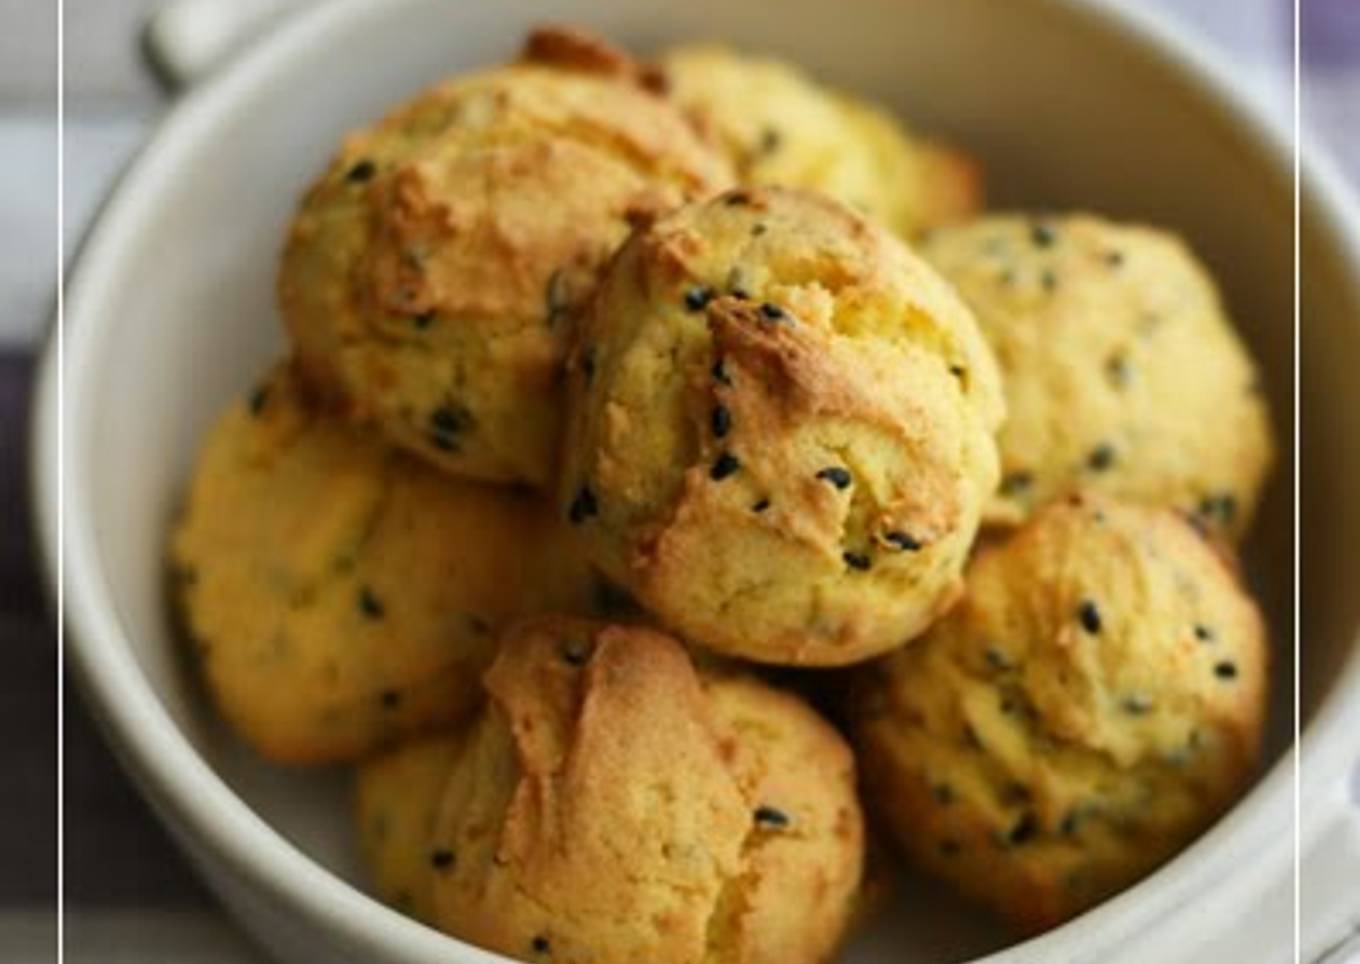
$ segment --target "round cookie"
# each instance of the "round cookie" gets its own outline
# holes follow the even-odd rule
[[[862,871],[863,830],[851,753],[834,729],[799,700],[744,675],[698,674],[680,644],[651,630],[551,616],[524,624],[508,636],[486,680],[490,706],[461,744],[445,788],[429,852],[441,855],[439,867],[430,862],[436,923],[453,935],[518,959],[559,964],[816,964],[829,958],[849,924]]]
[[[1188,522],[1169,511],[1074,495],[1047,506],[1005,543],[983,548],[969,568],[966,593],[960,604],[916,643],[865,669],[854,730],[869,793],[889,828],[917,864],[1030,931],[1056,925],[1140,878],[1186,845],[1239,795],[1254,769],[1265,713],[1267,653],[1262,619],[1231,568]]]
[[[665,52],[660,60],[674,97],[724,149],[744,182],[781,185],[819,191],[865,213],[901,235],[911,236],[926,228],[969,216],[981,207],[982,184],[978,166],[962,152],[915,136],[885,111],[866,102],[829,90],[795,67],[778,60],[739,53],[720,45],[701,44],[678,47]]]
[[[320,763],[353,758],[394,737],[467,715],[479,699],[479,676],[494,654],[495,636],[504,620],[549,609],[588,605],[595,581],[571,534],[541,502],[522,493],[454,480],[313,410],[291,368],[281,367],[250,396],[231,405],[203,446],[172,547],[179,599],[209,689],[224,716],[261,754],[286,763]]]
[[[571,411],[563,476],[564,514],[586,533],[590,555],[605,573],[683,637],[723,653],[769,663],[835,665],[865,659],[910,640],[952,601],[986,500],[998,481],[993,432],[1002,416],[1001,392],[993,360],[968,311],[936,274],[887,231],[825,198],[779,188],[746,188],[680,210],[632,237],[613,264],[587,313],[569,374]]]
[[[1001,524],[1018,522],[1046,500],[1081,486],[1123,498],[1187,510],[1231,538],[1241,538],[1251,521],[1272,456],[1269,419],[1254,364],[1234,330],[1210,277],[1182,242],[1166,232],[1082,215],[1059,217],[996,216],[932,233],[919,250],[952,282],[975,313],[1003,371],[1009,415],[998,437],[1004,482],[988,517]]]
[[[560,430],[560,363],[575,312],[594,284],[596,273],[635,223],[731,182],[731,172],[635,64],[597,40],[559,30],[533,34],[522,62],[444,82],[400,107],[377,125],[348,137],[327,171],[307,193],[290,229],[277,286],[282,310],[306,376],[360,421],[376,424],[387,436],[451,472],[485,480],[546,484],[552,479]]]

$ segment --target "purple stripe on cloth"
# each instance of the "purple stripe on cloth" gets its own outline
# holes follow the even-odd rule
[[[1300,9],[1302,60],[1307,67],[1360,66],[1360,0],[1303,0]],[[1290,8],[1290,4],[1284,3],[1284,8]]]

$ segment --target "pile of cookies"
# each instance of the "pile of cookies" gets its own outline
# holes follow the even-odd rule
[[[981,169],[960,150],[916,136],[879,108],[824,88],[794,67],[712,46],[681,47],[645,64],[580,31],[536,30],[517,61],[440,83],[349,138],[302,202],[287,239],[277,286],[292,352],[224,414],[204,445],[171,546],[176,594],[202,675],[221,714],[264,757],[291,765],[357,762],[357,836],[378,895],[423,922],[517,959],[575,964],[813,964],[827,959],[871,908],[865,854],[882,845],[1030,932],[1062,922],[1149,872],[1210,824],[1250,781],[1261,737],[1267,676],[1266,630],[1233,562],[1273,458],[1269,419],[1256,372],[1204,268],[1173,235],[1083,214],[983,214]]]

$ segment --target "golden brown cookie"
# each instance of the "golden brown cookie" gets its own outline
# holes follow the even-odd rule
[[[397,736],[468,715],[479,699],[479,676],[494,655],[496,633],[506,619],[549,609],[589,605],[595,581],[571,534],[540,501],[527,495],[450,478],[313,410],[291,369],[282,366],[249,397],[230,406],[204,444],[172,547],[180,600],[209,689],[225,717],[260,752],[281,762],[314,763],[351,759]]]
[[[982,184],[979,166],[962,152],[915,136],[885,111],[864,101],[827,89],[800,70],[779,60],[738,53],[719,44],[679,46],[663,54],[661,62],[675,99],[690,112],[699,126],[725,148],[743,182],[789,186],[819,191],[863,212],[905,237],[924,229],[971,215],[981,207]]]
[[[553,477],[560,426],[560,363],[575,312],[594,284],[597,271],[635,224],[731,181],[725,161],[705,145],[645,71],[597,40],[558,30],[534,34],[520,63],[446,81],[398,108],[376,126],[349,136],[327,171],[306,195],[289,233],[277,288],[283,312],[307,378],[348,407],[354,419],[377,425],[389,439],[457,474],[488,480],[547,484]]]
[[[435,921],[452,935],[519,959],[567,964],[816,964],[829,958],[848,924],[861,874],[864,842],[852,757],[838,733],[800,701],[743,675],[698,674],[679,643],[648,629],[551,616],[524,624],[510,634],[485,682],[491,698],[486,712],[457,744],[427,855]],[[370,765],[368,784],[393,773],[399,760]]]
[[[1074,496],[1048,505],[1007,542],[983,549],[968,570],[965,598],[918,642],[867,668],[857,703],[856,739],[871,799],[913,861],[1030,931],[1058,924],[1143,876],[1191,841],[1239,795],[1254,769],[1265,713],[1267,650],[1261,617],[1229,564],[1183,518],[1164,510]]]
[[[1009,415],[999,437],[1004,483],[989,516],[998,523],[1015,523],[1052,497],[1081,486],[1141,502],[1187,510],[1237,539],[1250,524],[1272,456],[1269,419],[1254,364],[1232,326],[1210,276],[1180,240],[1166,232],[1082,215],[1043,217],[997,216],[934,232],[920,249],[971,305],[1003,371]]]
[[[726,654],[772,663],[828,665],[856,662],[901,644],[922,630],[954,597],[983,505],[998,481],[993,432],[1003,413],[994,361],[967,310],[940,278],[890,233],[826,198],[783,189],[744,188],[681,210],[633,237],[614,261],[586,318],[569,375],[571,414],[564,472],[564,514],[585,532],[593,560],[655,615],[687,639]]]

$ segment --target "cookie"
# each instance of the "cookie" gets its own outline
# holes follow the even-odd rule
[[[462,939],[521,960],[576,964],[712,964],[814,964],[828,959],[849,924],[863,867],[863,829],[851,753],[837,733],[799,700],[744,675],[696,671],[680,644],[652,630],[548,616],[512,630],[487,678],[488,708],[455,745],[430,840],[377,867],[380,881],[402,879],[391,866],[423,867],[427,882],[404,885],[418,895],[428,885],[435,924]],[[366,765],[361,781],[373,801],[403,767],[442,764],[444,750],[427,747]],[[426,800],[433,782],[421,778],[412,790]],[[405,826],[423,826],[424,802]],[[386,811],[413,813],[408,802]]]
[[[661,64],[675,99],[690,112],[699,126],[722,145],[744,183],[784,185],[819,191],[863,212],[901,235],[911,236],[928,227],[967,217],[982,207],[982,181],[979,166],[963,152],[916,135],[880,107],[824,87],[801,70],[779,60],[736,52],[719,44],[679,46],[663,54]]]
[[[375,891],[383,901],[422,922],[434,924],[432,902],[432,873],[442,870],[452,858],[448,852],[431,847],[441,793],[461,747],[457,731],[422,737],[365,761],[355,770],[355,817],[360,855]]]
[[[560,364],[575,313],[592,288],[599,268],[635,224],[730,182],[731,172],[640,68],[597,40],[560,30],[535,33],[521,62],[444,82],[398,108],[375,126],[349,136],[321,179],[308,191],[290,229],[278,281],[280,305],[306,377],[354,418],[451,473],[479,479],[546,485],[553,477],[560,427]]]
[[[950,280],[973,309],[1003,371],[1009,414],[999,436],[1004,482],[988,517],[999,524],[1015,524],[1048,500],[1079,487],[1119,497],[1194,512],[1207,525],[1236,540],[1246,533],[1273,457],[1269,418],[1256,367],[1231,324],[1211,277],[1181,241],[1167,232],[1083,215],[1035,217],[1000,215],[933,232],[919,250]]]
[[[185,511],[171,541],[178,596],[209,691],[227,720],[264,756],[290,763],[319,763],[350,759],[398,736],[468,715],[479,699],[479,677],[494,655],[496,633],[506,619],[550,609],[590,605],[596,580],[568,530],[541,501],[522,493],[452,479],[315,410],[291,368],[284,366],[226,411],[204,445],[192,478]]]
[[[826,198],[786,189],[743,188],[680,210],[632,237],[612,265],[586,317],[569,373],[570,408],[562,513],[585,534],[589,553],[602,570],[677,634],[722,653],[769,663],[833,665],[859,661],[901,644],[923,630],[954,598],[984,503],[998,483],[993,433],[1004,411],[995,364],[967,309],[941,279],[892,234]]]
[[[856,701],[854,730],[869,797],[915,863],[1030,932],[1060,923],[1147,874],[1190,842],[1238,797],[1254,769],[1265,713],[1267,650],[1262,619],[1229,563],[1187,521],[1170,511],[1074,495],[1043,508],[1007,541],[983,549],[968,570],[966,594],[960,604],[916,643],[861,671],[866,676]]]

